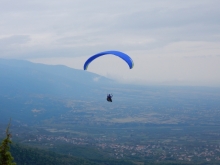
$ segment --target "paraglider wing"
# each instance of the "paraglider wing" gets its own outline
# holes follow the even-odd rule
[[[134,65],[132,59],[126,54],[122,52],[118,51],[103,51],[105,52],[101,52],[92,56],[85,62],[84,66],[84,70],[87,70],[89,64],[95,59],[101,56],[111,54],[119,57],[124,60],[128,64],[130,69],[132,69]]]

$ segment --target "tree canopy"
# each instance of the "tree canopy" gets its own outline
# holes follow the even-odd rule
[[[11,120],[8,125],[5,134],[6,132],[6,135],[5,140],[4,138],[0,146],[0,165],[15,165],[17,164],[13,161],[14,159],[11,154],[10,151],[10,144],[12,143],[11,138],[11,133],[9,132],[10,124]]]

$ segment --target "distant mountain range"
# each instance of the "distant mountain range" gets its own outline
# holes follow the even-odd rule
[[[70,109],[61,101],[65,99],[76,100],[92,100],[101,98],[105,100],[106,93],[102,93],[104,88],[108,88],[116,84],[114,81],[99,75],[87,71],[74,69],[61,65],[49,65],[34,63],[22,60],[14,60],[0,59],[0,122],[5,122],[9,120],[9,118],[26,123],[33,123],[62,114]]]
[[[72,114],[71,120],[80,121],[88,118],[96,121],[98,116],[104,121],[115,121],[116,116],[123,119],[122,121],[135,121],[132,117],[140,118],[148,111],[156,112],[160,114],[163,114],[165,110],[169,111],[175,107],[182,107],[190,104],[199,105],[201,106],[204,101],[208,104],[208,100],[214,104],[218,105],[219,101],[219,88],[191,87],[182,87],[148,86],[141,86],[120,84],[110,79],[87,71],[74,69],[61,65],[49,65],[33,63],[28,61],[20,60],[12,60],[0,59],[0,123],[7,123],[10,118],[14,121],[24,124],[31,123],[35,124],[44,121],[59,119],[65,116],[65,119],[69,119],[70,115],[69,112],[74,111]],[[106,93],[113,93],[113,103],[109,104],[106,100]],[[104,111],[109,112],[115,112],[107,115]],[[78,113],[79,117],[75,117]]]
[[[1,69],[0,78],[0,90],[1,94],[8,94],[13,93],[13,95],[18,94],[18,95],[23,94],[36,94],[53,95],[72,97],[85,97],[88,95],[92,95],[91,91],[94,91],[102,87],[110,85],[115,83],[114,81],[104,77],[97,74],[91,73],[87,71],[74,69],[61,65],[49,65],[34,63],[28,61],[20,60],[14,60],[0,59],[0,71]]]

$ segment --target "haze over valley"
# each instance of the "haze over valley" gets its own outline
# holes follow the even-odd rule
[[[59,65],[50,65],[38,64],[20,60],[10,60],[0,59],[1,72],[0,97],[1,113],[0,117],[1,137],[4,138],[4,130],[10,118],[12,119],[11,131],[13,143],[53,151],[59,154],[65,154],[91,160],[102,158],[128,161],[135,164],[162,163],[170,163],[174,162],[179,163],[218,163],[220,155],[220,134],[219,130],[220,120],[220,89],[212,87],[176,86],[143,86],[137,85],[121,84],[96,74],[74,69]],[[106,93],[113,93],[113,103],[106,102]]]

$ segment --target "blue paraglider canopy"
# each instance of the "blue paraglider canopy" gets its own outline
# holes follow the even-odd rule
[[[122,52],[118,51],[103,51],[105,52],[101,52],[92,56],[85,62],[84,66],[84,70],[87,70],[89,64],[95,59],[99,57],[104,55],[108,55],[111,54],[119,57],[125,61],[129,66],[130,69],[132,69],[134,65],[133,60],[126,54]]]

